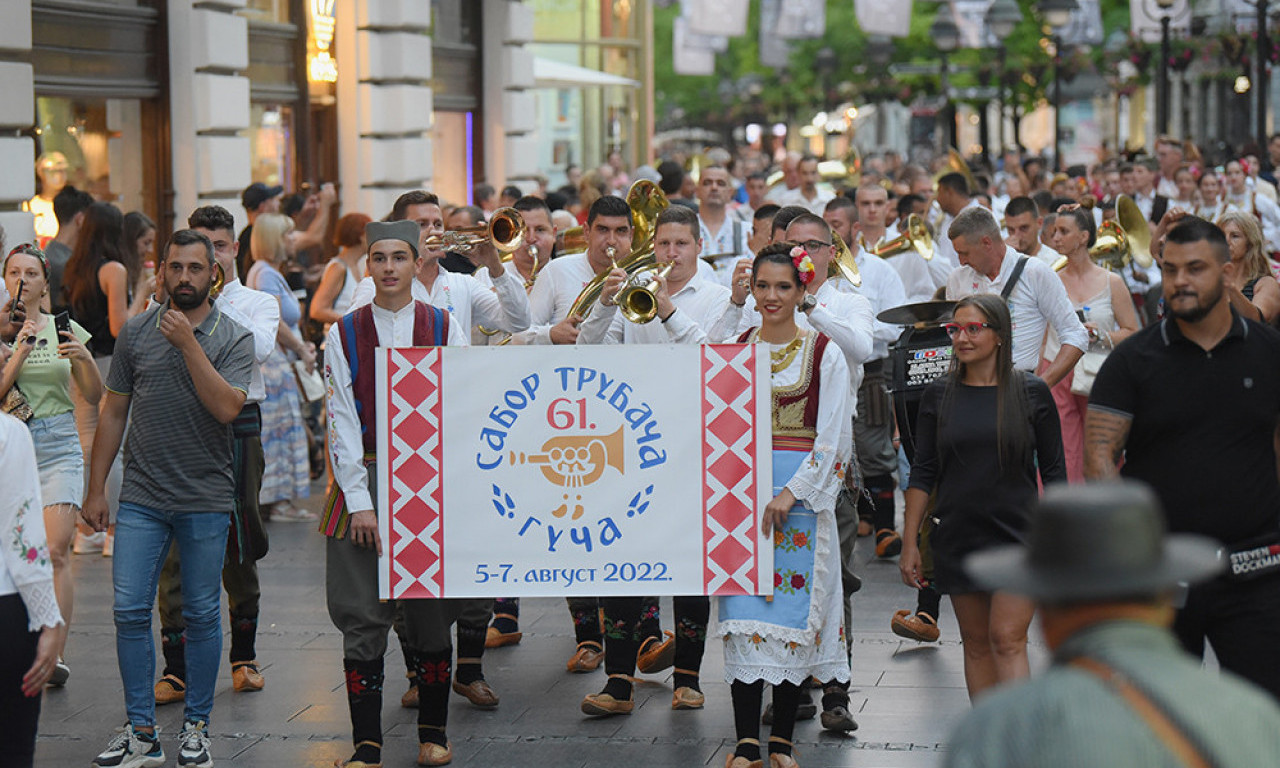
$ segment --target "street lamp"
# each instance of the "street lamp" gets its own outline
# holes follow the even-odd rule
[[[1162,135],[1168,133],[1170,105],[1170,83],[1168,69],[1168,63],[1170,56],[1170,26],[1174,16],[1172,12],[1177,0],[1142,0],[1141,7],[1142,13],[1149,19],[1159,21],[1161,30],[1160,49],[1160,57],[1156,87],[1156,133]]]
[[[986,15],[986,21],[996,41],[998,62],[997,75],[997,84],[999,112],[997,131],[1000,154],[1004,151],[1005,138],[1004,134],[1005,112],[1004,81],[1006,65],[1006,50],[1004,42],[1023,19],[1023,14],[1016,0],[994,0]]]
[[[956,142],[955,111],[950,95],[948,64],[948,54],[956,50],[959,44],[959,29],[955,23],[949,6],[943,6],[939,10],[930,29],[930,35],[941,56],[940,77],[944,103],[943,111],[945,118],[944,139],[946,147],[954,147]]]
[[[1055,168],[1061,169],[1060,139],[1061,79],[1062,50],[1061,31],[1070,23],[1072,13],[1079,8],[1077,0],[1041,0],[1037,6],[1037,10],[1051,29],[1054,49],[1053,60],[1054,67],[1053,80],[1054,134],[1053,148]]]

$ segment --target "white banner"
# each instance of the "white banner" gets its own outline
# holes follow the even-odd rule
[[[904,37],[908,35],[912,10],[912,0],[855,0],[855,11],[857,20],[863,32],[869,35],[878,34],[894,37]]]
[[[785,39],[796,39],[819,38],[824,34],[826,17],[826,0],[784,0],[778,4],[778,19],[774,34]]]
[[[776,34],[776,30],[780,13],[781,0],[761,0],[760,8],[761,20],[758,46],[760,62],[763,66],[784,67],[788,65],[790,53],[790,42]]]
[[[1172,7],[1166,11],[1160,8],[1155,0],[1131,0],[1130,14],[1131,20],[1131,30],[1133,34],[1148,43],[1158,43],[1161,38],[1161,19],[1167,15],[1171,18],[1170,29],[1171,33],[1184,35],[1189,34],[1191,17],[1189,5],[1190,0],[1174,0]]]
[[[707,75],[714,74],[715,52],[706,46],[695,46],[694,41],[707,36],[692,36],[687,29],[687,19],[678,16],[674,21],[673,34],[673,68],[676,74],[689,75]]]
[[[750,0],[682,0],[682,15],[688,19],[688,30],[696,34],[733,37],[746,35]]]
[[[383,554],[378,563],[382,598],[682,594],[770,594],[772,589],[773,542],[759,533],[759,514],[772,496],[769,358],[753,344],[588,347],[426,348],[378,349],[378,505]]]

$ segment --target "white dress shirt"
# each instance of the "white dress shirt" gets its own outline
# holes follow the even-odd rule
[[[471,328],[471,345],[476,346],[495,346],[511,335],[507,332],[498,332],[490,335],[486,335],[480,331],[481,326],[490,331],[498,329],[478,323]],[[514,261],[504,262],[504,271],[516,278],[523,286],[526,279],[520,272]],[[526,287],[526,297],[530,289]]]
[[[901,279],[889,262],[859,249],[855,258],[862,280],[861,286],[855,287],[845,279],[837,280],[835,287],[842,292],[856,294],[864,297],[870,302],[873,317],[885,310],[908,303]],[[870,360],[887,359],[889,346],[902,334],[901,326],[873,320],[873,347]]]
[[[1136,205],[1146,220],[1150,221],[1153,209],[1155,196],[1154,192],[1147,194],[1140,192],[1135,192],[1133,199]],[[1175,193],[1170,199],[1170,207],[1172,207],[1172,201],[1176,200],[1178,193]],[[1190,208],[1187,208],[1188,212],[1192,212]]]
[[[578,344],[645,344],[684,343],[695,344],[722,340],[736,331],[739,312],[730,312],[730,289],[695,274],[683,288],[670,297],[677,310],[664,322],[656,318],[645,325],[628,322],[615,305],[608,306],[598,303],[588,318],[579,327]]]
[[[528,330],[513,335],[513,343],[526,344],[551,344],[550,329],[567,317],[574,302],[583,289],[596,275],[590,263],[586,252],[555,258],[541,270],[529,297],[531,324]]]
[[[935,233],[934,240],[935,247],[933,257],[928,263],[928,267],[935,289],[947,285],[950,275],[960,266],[953,242],[948,235],[948,231],[956,217],[947,213],[943,218]],[[971,199],[960,211],[980,206],[976,199]]]
[[[367,483],[367,473],[363,463],[364,452],[360,421],[356,411],[351,375],[342,346],[342,324],[334,323],[327,335],[327,353],[325,357],[325,378],[328,391],[327,406],[330,454],[334,478],[344,495],[347,509],[350,513],[375,509]],[[393,313],[374,304],[371,311],[380,347],[413,347],[415,302],[411,302],[399,311]],[[466,346],[465,326],[450,319],[447,342],[448,346]]]
[[[530,304],[522,279],[506,270],[495,280],[490,280],[487,269],[478,270],[475,276],[440,269],[430,292],[421,281],[415,278],[412,285],[414,299],[448,310],[451,315],[451,324],[457,324],[464,329],[464,345],[473,325],[477,324],[513,333],[524,331],[530,327]],[[351,310],[372,302],[375,292],[372,277],[363,278],[354,295]]]
[[[1057,251],[1047,245],[1041,243],[1037,253],[1033,256],[1052,268],[1061,256]]]
[[[929,271],[929,264],[914,248],[883,259],[898,275],[905,291],[907,304],[932,300],[936,289]]]
[[[1041,345],[1047,328],[1052,326],[1062,343],[1087,352],[1089,345],[1088,333],[1076,314],[1065,288],[1056,273],[1041,261],[1029,257],[1021,276],[1009,296],[1008,303],[1012,319],[1012,355],[1014,368],[1034,372],[1040,358]],[[995,280],[990,279],[970,266],[961,267],[953,272],[948,281],[946,299],[956,300],[980,293],[1000,294],[1022,255],[1007,245],[1001,268]]]
[[[1167,197],[1171,199],[1175,198],[1180,194],[1175,180],[1159,175],[1157,183],[1155,187],[1155,193]]]
[[[254,341],[254,362],[249,390],[246,399],[246,403],[262,403],[266,396],[261,367],[275,349],[280,317],[280,305],[276,297],[261,291],[248,288],[236,278],[226,282],[215,303],[216,307],[251,333]]]
[[[811,200],[804,197],[800,187],[793,190],[787,190],[778,194],[774,202],[782,207],[793,205],[803,207],[819,217],[823,215],[827,203],[833,199],[834,195],[821,189],[815,189],[815,197]]]

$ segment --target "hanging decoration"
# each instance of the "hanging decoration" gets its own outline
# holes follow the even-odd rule
[[[864,33],[868,35],[879,34],[894,37],[906,37],[909,33],[912,10],[912,0],[855,0],[855,12],[857,20]]]
[[[681,0],[682,15],[688,19],[688,28],[691,33],[706,35],[734,37],[746,35],[750,0]]]
[[[708,75],[714,73],[715,59],[715,51],[707,46],[704,42],[707,36],[690,34],[687,28],[687,19],[678,16],[673,23],[673,68],[675,73],[685,75]]]

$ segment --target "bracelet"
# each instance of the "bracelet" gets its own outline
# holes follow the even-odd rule
[[[678,310],[678,307],[673,309],[673,311],[664,318],[660,318],[661,322],[665,324],[675,315]]]
[[[740,308],[745,308],[745,300],[741,303],[732,302],[732,298],[730,298],[730,304],[735,307]]]

